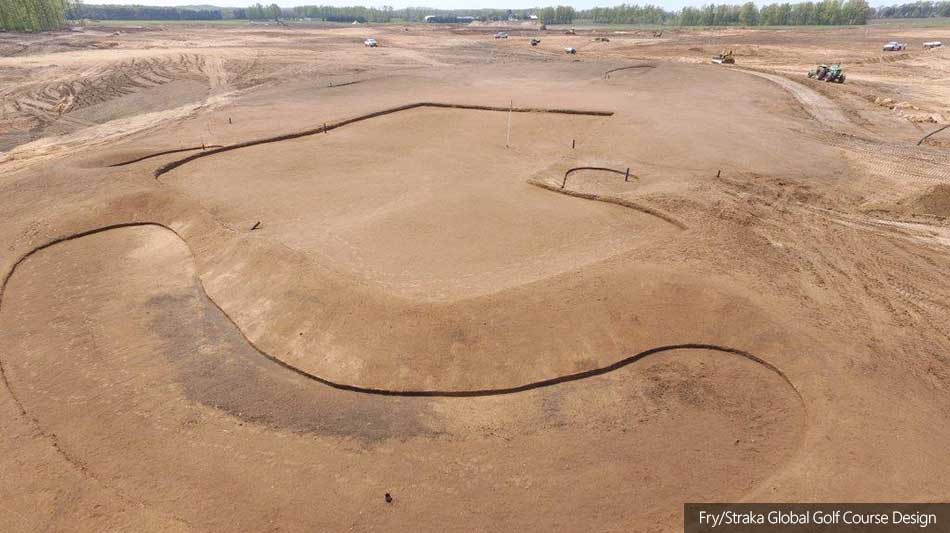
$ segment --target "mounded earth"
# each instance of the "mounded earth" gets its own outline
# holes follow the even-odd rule
[[[100,101],[74,88],[78,108],[42,127],[70,130],[13,146],[0,160],[0,201],[7,219],[0,227],[0,354],[4,383],[0,396],[1,529],[280,530],[396,529],[667,530],[680,528],[684,501],[935,501],[947,498],[950,387],[947,273],[946,152],[938,144],[917,145],[913,128],[888,129],[891,110],[764,67],[753,72],[669,58],[693,37],[684,34],[646,46],[632,35],[580,50],[578,62],[554,53],[567,36],[546,37],[540,50],[516,48],[528,35],[485,44],[490,34],[442,29],[380,30],[381,49],[361,49],[354,29],[203,29],[174,31],[228,53],[170,56],[147,48],[166,37],[138,36],[116,51],[59,52],[54,36],[18,66],[52,55],[69,69],[110,56],[136,58],[123,70],[154,81]],[[260,66],[275,50],[269,39],[290,39],[282,70]],[[145,90],[169,98],[133,112]],[[328,44],[330,55],[308,57],[304,47]],[[333,68],[345,56],[357,66]]]

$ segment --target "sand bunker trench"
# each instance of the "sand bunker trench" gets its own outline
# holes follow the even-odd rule
[[[200,153],[163,165],[153,172],[156,178],[193,160],[223,152],[261,144],[278,142],[331,131],[355,123],[407,110],[424,107],[504,112],[529,113],[543,113],[607,117],[614,115],[613,111],[582,110],[570,109],[514,107],[428,102],[417,102],[373,112],[338,121],[325,123],[319,127],[272,137],[247,141]]]
[[[629,169],[625,170],[619,170],[607,167],[589,166],[583,166],[579,167],[576,167],[569,169],[564,173],[564,177],[561,186],[561,190],[566,187],[568,177],[572,174],[583,171],[594,171],[617,174],[625,176],[625,182],[630,178],[639,179],[636,175],[629,172]]]
[[[210,145],[205,145],[182,148],[165,150],[149,153],[145,155],[111,164],[107,165],[109,168],[125,166],[140,162],[149,159],[166,155],[191,151],[212,149],[224,147],[222,145],[212,144]]]
[[[778,471],[799,449],[807,420],[798,400],[779,375],[752,359],[737,354],[684,349],[655,353],[625,371],[499,397],[467,398],[398,398],[336,390],[289,372],[261,357],[202,293],[187,246],[171,232],[145,225],[105,230],[51,246],[21,262],[4,290],[0,315],[0,341],[16,396],[40,432],[78,469],[132,501],[172,514],[201,529],[263,528],[275,511],[335,530],[387,489],[395,488],[401,503],[386,511],[426,509],[425,517],[455,516],[463,508],[493,508],[490,501],[504,496],[506,517],[548,512],[544,505],[568,506],[581,516],[571,530],[605,512],[626,518],[716,491],[737,499]],[[558,503],[566,485],[583,487]],[[688,473],[700,480],[685,486],[677,480]],[[499,483],[514,476],[528,484]]]
[[[918,147],[920,145],[930,137],[947,129],[950,128],[950,124],[939,127],[921,137],[917,143]]]
[[[599,115],[526,112],[512,118],[511,147],[506,149],[507,113],[424,105],[402,114],[389,114],[329,135],[303,136],[277,143],[250,145],[241,150],[221,153],[212,159],[196,158],[189,164],[161,176],[162,183],[196,200],[231,228],[250,228],[259,220],[263,226],[254,234],[306,254],[314,261],[374,284],[387,292],[416,300],[448,301],[488,294],[564,273],[650,243],[654,234],[673,231],[666,223],[612,205],[598,206],[539,193],[525,181],[547,162],[558,160],[570,151],[571,138],[595,134],[606,119]]]
[[[355,80],[339,83],[333,83],[332,81],[328,84],[327,88],[339,88],[359,84],[369,81],[370,80]]]
[[[612,204],[644,213],[650,215],[671,225],[680,230],[686,230],[690,228],[683,222],[668,214],[656,209],[642,204],[632,200],[599,194],[576,191],[554,185],[538,179],[532,178],[527,182],[531,185],[553,192],[579,198]]]
[[[653,64],[640,64],[634,65],[621,67],[610,69],[604,72],[604,79],[610,79],[610,75],[617,72],[621,72],[630,70],[641,69],[652,69],[657,67]]]
[[[418,397],[477,397],[513,394],[590,378],[610,373],[655,354],[684,350],[706,350],[740,357],[758,364],[776,375],[794,391],[800,402],[805,405],[801,395],[788,377],[778,368],[761,358],[743,350],[731,347],[705,343],[685,343],[654,347],[623,358],[612,364],[584,371],[562,375],[554,378],[535,381],[511,387],[470,390],[398,390],[364,387],[333,381],[297,368],[263,351],[250,340],[227,313],[207,294],[199,276],[197,282],[205,297],[227,318],[248,344],[259,354],[284,368],[304,377],[335,389],[358,393],[383,396]],[[18,259],[4,277],[0,289],[0,313],[4,311],[7,286],[20,266],[34,255],[60,244],[95,235],[126,228],[149,227],[161,228],[170,232],[187,247],[187,242],[173,229],[163,224],[151,222],[130,222],[102,227],[55,239],[28,252]],[[3,363],[0,358],[0,376],[6,386],[10,389]]]

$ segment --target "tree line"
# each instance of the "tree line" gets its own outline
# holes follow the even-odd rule
[[[822,25],[864,25],[875,13],[865,0],[823,0],[822,2],[784,3],[775,3],[759,7],[751,1],[741,5],[729,4],[708,4],[701,7],[686,7],[677,12],[666,11],[656,6],[622,5],[611,8],[595,8],[579,12],[578,18],[591,20],[597,23],[693,26]]]
[[[918,1],[918,2],[887,6],[878,8],[875,14],[877,18],[919,18],[942,17],[950,17],[950,1],[942,1],[938,2],[926,1]]]
[[[235,9],[230,18],[259,20],[268,19],[279,19],[282,15],[282,9],[276,4],[271,4],[266,7],[259,3],[257,3],[245,9],[241,8]]]
[[[68,10],[67,15],[70,20],[90,19],[97,20],[218,20],[225,18],[221,9],[200,9],[131,5],[109,5],[71,4]]]
[[[536,14],[538,17],[540,22],[544,24],[569,24],[575,19],[576,13],[573,7],[567,6],[558,6],[554,7],[547,7],[536,10]]]
[[[290,14],[297,18],[332,21],[352,21],[385,23],[390,22],[423,22],[427,16],[434,16],[448,21],[458,17],[472,17],[477,20],[484,21],[524,20],[535,14],[542,22],[550,24],[569,24],[575,17],[575,10],[568,6],[555,6],[542,8],[522,9],[436,9],[420,7],[412,7],[396,9],[390,6],[383,6],[378,8],[318,6],[299,6],[292,9]]]
[[[25,31],[29,32],[51,30],[63,27],[66,23],[66,15],[67,7],[66,0],[0,0],[0,29],[12,31]]]
[[[861,25],[873,18],[907,18],[950,17],[950,0],[916,2],[872,9],[864,0],[823,0],[819,2],[775,3],[759,7],[751,1],[741,4],[709,4],[698,7],[686,7],[678,11],[667,11],[660,7],[651,5],[622,4],[618,6],[577,11],[567,5],[518,10],[490,9],[449,10],[424,8],[362,7],[304,6],[281,8],[275,4],[265,6],[259,3],[246,8],[191,8],[82,4],[80,0],[0,0],[0,29],[16,31],[44,31],[63,27],[67,20],[90,19],[99,20],[196,20],[247,19],[255,20],[278,19],[306,19],[336,22],[421,22],[429,15],[449,18],[467,16],[489,21],[522,20],[534,15],[544,24],[571,24],[575,19],[588,20],[594,23],[693,26]]]
[[[389,23],[401,17],[395,16],[393,8],[389,6],[384,6],[380,8],[369,8],[360,6],[348,7],[316,6],[298,6],[292,9],[292,17],[333,22],[349,22],[356,21],[360,22]]]
[[[865,25],[873,15],[873,11],[864,0],[825,0],[821,2],[806,2],[794,4],[784,3],[774,3],[757,8],[751,1],[739,6],[717,6],[714,11],[707,6],[702,9],[686,8],[680,14],[680,25],[740,25],[747,26],[764,25],[768,26],[799,25]],[[710,19],[715,22],[709,24]]]

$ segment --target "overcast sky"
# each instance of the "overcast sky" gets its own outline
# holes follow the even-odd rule
[[[225,0],[209,1],[195,0],[191,3],[187,0],[83,0],[90,4],[109,4],[126,5],[130,4],[156,6],[203,5],[213,5],[223,7],[243,7],[259,2],[266,5],[276,3],[282,7],[291,7],[301,5],[362,6],[375,7],[390,5],[397,9],[409,6],[447,9],[490,8],[507,9],[519,9],[551,5],[570,5],[579,10],[597,6],[620,5],[624,0],[615,1],[579,0],[568,1],[562,0],[537,1],[536,4],[529,2],[514,4],[500,0],[411,0],[407,1],[393,0],[389,1],[369,0],[290,0]],[[667,9],[678,9],[685,5],[702,3],[686,0],[643,0],[642,5],[651,4],[661,6]],[[638,2],[626,0],[629,5]],[[725,0],[717,0],[720,4]]]
[[[410,0],[406,1],[394,0],[389,1],[365,0],[277,0],[224,0],[210,1],[194,0],[190,2],[186,0],[84,0],[90,4],[131,4],[155,6],[200,5],[206,4],[224,7],[244,7],[259,2],[265,5],[276,3],[282,7],[291,7],[299,5],[318,5],[351,6],[357,5],[372,6],[390,5],[397,9],[412,6],[448,9],[482,8],[519,9],[526,7],[553,5],[570,5],[578,9],[585,9],[593,7],[603,7],[622,4],[624,0],[556,0],[528,2],[513,5],[502,0]],[[629,4],[651,4],[660,6],[668,10],[677,10],[687,5],[699,6],[708,3],[718,3],[741,4],[746,0],[625,0]],[[870,5],[875,6],[907,3],[914,0],[869,0]],[[773,0],[758,0],[759,5],[772,3]],[[806,0],[774,0],[776,2],[785,1],[792,3]]]

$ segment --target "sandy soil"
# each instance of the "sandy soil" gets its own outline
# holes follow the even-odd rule
[[[950,58],[945,50],[920,51],[918,40],[950,39],[950,28],[891,25],[864,29],[679,31],[581,30],[577,36],[512,27],[508,41],[490,38],[496,27],[293,27],[169,26],[138,31],[91,28],[81,33],[0,36],[0,273],[0,470],[0,531],[65,530],[668,530],[680,528],[685,501],[946,501],[950,490],[946,445],[950,437],[950,272],[950,130],[919,140],[950,120]],[[803,75],[814,63],[842,61],[849,79],[843,86],[809,80]],[[737,67],[711,66],[708,57],[724,48],[737,51]],[[882,54],[879,45],[894,38],[912,42],[906,53]],[[381,41],[378,50],[360,45],[368,35]]]

